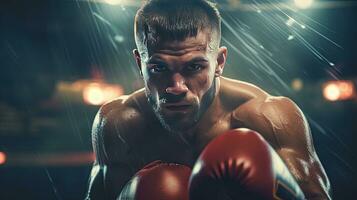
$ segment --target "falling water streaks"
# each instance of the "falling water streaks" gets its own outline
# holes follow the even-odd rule
[[[62,98],[65,108],[66,108],[65,111],[66,114],[72,129],[76,135],[80,140],[81,144],[84,145],[84,143],[82,137],[80,133],[80,129],[78,124],[78,120],[75,116],[75,112],[74,112],[72,107],[73,107],[70,101],[66,95],[65,94]],[[59,33],[58,32],[57,36],[60,42],[60,46],[63,50],[64,53],[63,58],[59,59],[62,61],[58,63],[59,65],[72,66],[72,58],[69,50],[67,46],[65,45],[67,42],[64,37],[63,34]],[[59,68],[61,71],[62,73],[62,68]]]
[[[340,48],[342,48],[342,47],[310,26],[301,23],[285,12],[278,6],[274,4],[272,4],[276,9],[288,18],[286,22],[284,22],[285,20],[280,16],[278,14],[276,20],[272,17],[264,17],[262,18],[266,20],[267,24],[271,25],[277,31],[281,33],[282,29],[281,25],[286,25],[291,28],[286,30],[290,30],[293,34],[293,37],[297,37],[300,42],[314,55],[319,59],[323,61],[323,62],[327,62],[330,66],[334,66],[334,63],[332,62],[323,55],[310,43],[298,32],[302,30],[306,31],[307,28],[329,42],[336,46]],[[292,25],[298,24],[299,29]]]
[[[260,44],[257,40],[247,33],[242,28],[238,29],[238,31],[233,28],[224,18],[222,18],[222,22],[228,29],[236,38],[242,45],[242,49],[247,52],[244,58],[250,58],[248,59],[247,59],[253,66],[258,68],[263,71],[272,76],[288,91],[290,91],[291,90],[289,86],[279,77],[265,60],[264,58],[268,58],[269,61],[273,61],[273,59],[263,51]],[[277,62],[273,62],[273,64],[281,69],[284,69]],[[227,43],[231,46],[235,46],[233,44],[229,43]],[[244,55],[240,51],[236,51],[242,55]],[[228,42],[226,39],[224,41]],[[236,50],[238,49],[234,48],[232,48]],[[239,33],[237,32],[240,31]]]
[[[93,16],[104,24],[105,24],[108,29],[109,27],[110,32],[115,35],[116,34],[119,32],[115,26],[114,26],[106,19],[98,13],[96,12],[92,12]]]
[[[328,63],[330,66],[334,66],[334,63],[332,62],[323,55],[310,43],[298,32],[302,29],[305,31],[309,30],[321,37],[335,46],[343,50],[342,46],[341,46],[326,36],[321,33],[311,26],[304,24],[301,23],[297,20],[285,12],[278,6],[276,4],[272,4],[276,9],[288,18],[287,22],[291,21],[291,24],[285,24],[291,27],[291,29],[290,29],[294,34],[294,36],[297,36],[301,43],[311,52],[318,58],[323,61]],[[303,16],[309,20],[312,21],[320,26],[322,26],[322,25],[309,17],[299,12],[294,12],[297,14]],[[298,29],[294,27],[296,26],[291,26],[295,23],[298,24],[301,29]],[[285,19],[281,18],[282,22]]]
[[[330,139],[332,141],[336,141],[334,142],[341,144],[339,145],[345,149],[343,150],[347,151],[349,148],[347,144],[341,139],[339,135],[332,131],[328,131],[328,132],[317,122],[307,115],[306,116],[308,120],[310,125],[318,130],[318,132],[322,134],[326,137]]]
[[[69,122],[71,126],[71,128],[75,134],[79,139],[82,146],[84,146],[84,142],[81,133],[80,128],[78,124],[78,120],[75,116],[75,112],[72,107],[73,107],[72,103],[71,102],[67,96],[63,96],[62,100],[63,100],[66,110],[65,108],[67,118],[69,119]]]
[[[94,50],[93,59],[96,60],[97,60],[95,55],[99,55],[100,50],[99,50],[98,46],[99,47],[101,46],[97,34],[95,34],[95,30],[94,32],[89,32],[92,33],[90,36],[91,41],[90,44],[93,44],[93,52]],[[93,15],[94,16],[93,18],[93,22],[98,33],[101,33],[101,30],[97,22],[96,18],[95,17],[94,19],[95,15]],[[89,8],[91,12],[91,13],[95,13],[91,5],[90,4]]]
[[[265,57],[267,59],[273,63],[282,70],[285,71],[285,70],[281,65],[276,62],[271,58],[273,55],[270,51],[266,50],[263,45],[262,45],[251,35],[245,31],[244,30],[243,28],[239,28],[240,31],[241,29],[241,32],[247,40],[245,40],[249,42],[252,44],[247,46],[250,48],[254,46],[256,47],[260,47],[256,49],[258,50],[254,50],[255,54],[258,54],[257,51],[259,51],[259,54]],[[232,19],[233,23],[238,27],[243,27],[237,22],[239,21],[233,18]]]
[[[352,172],[355,174],[357,174],[355,169],[344,159],[341,157],[343,156],[341,156],[334,151],[328,148],[327,147],[327,151],[336,158],[342,163],[344,164],[346,168],[347,168]]]
[[[324,61],[330,65],[330,66],[334,66],[334,64],[328,59],[324,56],[311,44],[299,33],[297,31],[293,31],[294,34],[305,47],[318,58],[323,61]]]
[[[316,57],[323,62],[328,64],[329,66],[333,67],[336,65],[331,61],[319,51],[316,48],[316,47],[305,38],[302,36],[303,31],[310,31],[332,44],[338,48],[343,49],[341,46],[320,32],[315,28],[309,25],[306,25],[300,22],[285,12],[283,8],[279,7],[279,4],[271,3],[271,5],[282,14],[289,19],[286,19],[280,15],[275,15],[273,16],[263,12],[259,12],[263,19],[265,23],[263,24],[273,32],[281,34],[286,34],[290,31],[288,38],[288,40],[292,40],[296,37],[301,44],[305,46],[307,50],[313,54]],[[323,26],[319,23],[301,13],[294,11],[292,8],[288,10],[293,10],[296,14],[301,15],[318,25]],[[286,24],[290,28],[288,29],[286,28]],[[295,23],[299,26],[294,26]],[[336,75],[333,75],[336,79]],[[258,7],[258,4],[255,6]]]
[[[272,35],[274,33],[276,36],[277,32],[280,36],[285,37],[285,35],[289,34],[289,30],[284,26],[282,25],[285,25],[285,22],[283,22],[277,21],[280,19],[273,16],[278,16],[275,14],[276,15],[272,16],[265,14],[266,15],[262,14],[262,19],[266,20],[266,21],[263,21],[266,23],[263,23],[270,31]]]
[[[48,178],[51,184],[54,194],[56,198],[56,199],[60,200],[62,199],[58,192],[58,191],[50,174],[47,168],[45,168],[45,171]]]
[[[337,47],[341,49],[343,49],[342,46],[341,46],[326,36],[321,33],[311,26],[307,25],[308,24],[303,24],[299,22],[293,17],[288,14],[284,11],[278,6],[274,4],[274,7],[284,15],[289,19],[287,20],[291,20],[294,21],[292,22],[297,24],[304,29],[306,29],[310,30],[324,39],[331,43]],[[320,23],[306,15],[300,12],[293,12],[297,15],[304,17],[310,21],[314,22],[316,24],[321,27],[325,28],[325,29],[329,30],[328,28],[324,26]],[[284,19],[282,18],[281,18],[282,20]]]
[[[253,65],[255,64],[253,60],[248,56],[246,55],[233,44],[227,39],[224,37],[222,37],[222,39],[226,44],[230,46],[232,50],[236,52],[238,54],[242,56],[243,58],[244,59],[249,62],[249,63]]]
[[[96,24],[100,23],[105,27],[104,31],[102,30],[97,30],[101,33],[99,34],[105,35],[107,38],[113,49],[113,50],[112,54],[108,55],[109,56],[108,60],[112,60],[113,62],[111,63],[115,63],[115,67],[109,67],[106,69],[110,70],[110,74],[116,74],[116,70],[121,69],[120,67],[121,63],[123,63],[119,56],[117,55],[125,53],[129,56],[131,56],[131,51],[126,50],[124,53],[122,49],[132,49],[129,46],[125,48],[126,43],[124,41],[125,38],[120,33],[121,27],[118,27],[112,24],[110,20],[108,20],[104,17],[102,17],[108,15],[106,14],[102,13],[98,11],[98,12],[91,11],[94,18],[94,21],[96,21]],[[122,11],[124,11],[120,13],[124,16],[121,17],[127,18],[131,17],[133,13],[129,10],[128,10],[123,7],[122,6]],[[132,67],[133,68],[129,68],[135,73],[137,73],[136,68]],[[121,46],[118,45],[120,42]],[[123,77],[124,79],[127,77]],[[129,82],[131,81],[126,81]]]

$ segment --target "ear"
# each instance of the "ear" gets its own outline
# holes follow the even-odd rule
[[[227,52],[227,48],[224,46],[223,46],[218,49],[217,61],[217,65],[215,71],[215,77],[220,77],[222,75],[224,67],[226,62]]]
[[[142,76],[141,60],[140,54],[138,50],[136,49],[133,50],[133,55],[136,62],[137,66],[139,70],[140,75]]]

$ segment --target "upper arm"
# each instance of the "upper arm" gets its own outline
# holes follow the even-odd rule
[[[96,158],[91,172],[87,199],[113,199],[117,197],[125,183],[126,183],[135,172],[137,168],[136,163],[132,160],[134,156],[131,155],[129,142],[125,136],[128,131],[129,130],[120,124],[125,124],[123,118],[122,120],[115,110],[111,110],[107,111],[105,107],[102,107],[97,114],[93,123],[92,132],[92,144],[94,153]]]
[[[275,149],[287,166],[299,184],[307,199],[330,199],[330,183],[316,153],[313,143],[311,132],[306,119],[302,112],[294,102],[287,98],[283,97],[271,97],[264,102],[260,108],[261,116],[268,122],[273,142],[275,145]]]

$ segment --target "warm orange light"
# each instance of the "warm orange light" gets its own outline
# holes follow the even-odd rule
[[[295,80],[294,78],[292,82],[291,83],[291,87],[296,91],[300,91],[303,87],[303,81],[301,79],[297,78]]]
[[[94,82],[89,84],[84,88],[83,93],[83,99],[85,103],[92,105],[101,105],[108,101],[118,97],[123,94],[123,90],[120,86],[107,84],[98,82]]]
[[[6,161],[6,154],[2,152],[0,152],[0,165],[4,164]]]
[[[352,99],[355,95],[355,91],[353,82],[349,81],[329,81],[331,82],[327,82],[323,87],[323,95],[327,100],[332,101],[345,100]]]

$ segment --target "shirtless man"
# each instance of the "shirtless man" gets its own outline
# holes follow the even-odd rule
[[[177,163],[193,169],[191,180],[192,184],[203,180],[197,174],[201,173],[203,164],[207,166],[216,160],[227,164],[229,171],[236,161],[224,161],[224,155],[228,154],[235,159],[248,160],[244,166],[252,165],[258,169],[273,169],[255,178],[263,176],[265,181],[269,179],[266,174],[286,168],[288,172],[276,172],[277,176],[289,179],[289,175],[294,177],[289,184],[297,194],[300,189],[304,195],[295,199],[330,199],[330,186],[329,181],[315,151],[309,127],[301,110],[289,98],[272,96],[254,85],[240,81],[221,77],[227,58],[227,47],[220,47],[221,30],[220,15],[214,5],[204,0],[150,0],[139,9],[135,18],[135,39],[137,47],[133,52],[139,70],[145,84],[145,88],[107,103],[101,107],[93,122],[92,139],[96,159],[92,169],[87,199],[114,199],[118,197],[126,184],[130,186],[129,193],[144,191],[154,191],[154,188],[137,189],[141,185],[130,183],[130,179],[146,165],[157,160],[169,163]],[[259,157],[255,156],[240,157],[238,152],[244,152],[248,155],[259,147],[263,147],[263,153],[258,153]],[[192,193],[208,193],[207,188],[214,189],[213,185],[197,189],[196,183]],[[244,186],[240,183],[229,183],[235,191]],[[276,188],[276,186],[262,184],[256,180],[255,185],[263,185],[262,188]],[[158,183],[146,177],[151,184],[144,187],[155,187]],[[260,190],[255,188],[251,190],[246,186],[245,190],[258,194]],[[129,199],[141,199],[128,196],[133,194],[124,194]],[[269,161],[263,162],[265,152]],[[146,199],[154,199],[146,192]],[[227,199],[237,199],[237,196],[232,195]],[[226,134],[230,129],[235,134]],[[212,140],[217,143],[208,146]],[[238,169],[237,174],[244,173]],[[213,155],[215,151],[219,156]],[[248,178],[255,179],[253,175]],[[222,136],[218,142],[218,136]]]

